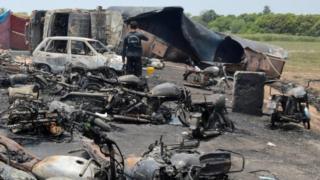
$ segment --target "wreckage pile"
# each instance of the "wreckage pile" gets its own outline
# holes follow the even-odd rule
[[[3,136],[0,137],[0,159],[9,165],[1,164],[12,173],[6,174],[6,178],[11,179],[17,175],[31,179],[45,179],[59,175],[71,178],[124,179],[173,179],[192,179],[196,178],[203,179],[227,179],[231,164],[231,153],[223,150],[213,153],[200,155],[192,149],[197,147],[200,139],[216,136],[226,131],[233,132],[234,124],[226,116],[225,96],[220,96],[217,100],[210,96],[204,96],[202,100],[192,101],[189,90],[171,83],[163,83],[149,89],[148,79],[137,77],[133,75],[123,75],[113,78],[107,77],[108,68],[81,71],[68,65],[62,74],[56,75],[28,65],[24,74],[15,74],[7,73],[1,77],[1,87],[8,87],[10,105],[8,109],[1,114],[1,127],[9,130],[15,134],[37,136],[46,136],[51,138],[62,139],[69,135],[72,139],[75,133],[93,140],[82,143],[93,161],[79,157],[59,156],[40,159],[30,153],[13,141]],[[125,123],[134,123],[169,124],[174,117],[178,117],[182,126],[188,126],[190,131],[181,144],[175,145],[175,149],[166,145],[161,140],[150,146],[149,150],[133,165],[127,166],[120,150],[115,142],[108,138],[106,133],[113,130],[108,122]],[[180,161],[193,162],[189,165],[180,166]],[[62,164],[68,164],[68,168],[73,172],[67,172]],[[113,153],[117,149],[118,153]]]

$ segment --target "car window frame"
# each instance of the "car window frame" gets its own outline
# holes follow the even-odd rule
[[[44,51],[41,51],[41,47],[40,50],[41,52],[48,53],[60,54],[64,55],[68,55],[69,53],[69,40],[67,39],[49,39],[49,41],[47,45],[48,46],[46,46]],[[50,46],[53,41],[67,41],[67,43],[66,47],[67,51],[66,53],[52,52],[48,52],[48,50],[49,44]]]
[[[82,40],[70,39],[70,54],[73,55],[82,56],[86,56],[93,57],[97,55],[96,51],[91,46],[87,41]],[[78,54],[73,54],[72,51],[72,41],[82,42],[83,43],[89,48],[92,53],[92,55],[86,55],[88,54],[84,55]]]

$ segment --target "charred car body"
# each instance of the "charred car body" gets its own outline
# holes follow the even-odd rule
[[[74,67],[83,68],[84,70],[88,69],[91,70],[100,68],[105,67],[111,68],[114,72],[121,72],[123,66],[122,62],[121,57],[115,54],[110,52],[102,43],[96,40],[84,38],[72,37],[51,37],[43,40],[35,50],[32,55],[33,55],[33,62],[34,66],[45,71],[56,73],[61,73],[66,69],[66,65],[70,64]]]

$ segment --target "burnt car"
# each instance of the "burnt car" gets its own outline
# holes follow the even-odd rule
[[[49,37],[44,39],[33,52],[33,57],[32,61],[33,65],[39,69],[53,73],[59,73],[65,70],[66,65],[71,64],[74,66],[77,66],[84,69],[97,69],[103,67],[108,67],[113,70],[117,72],[122,71],[123,64],[122,61],[121,56],[115,54],[107,49],[100,41],[92,39],[79,37],[70,37],[58,36],[56,37]]]

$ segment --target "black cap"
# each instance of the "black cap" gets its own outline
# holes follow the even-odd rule
[[[129,24],[131,29],[137,29],[138,27],[138,23],[135,21],[130,21],[130,23]]]

